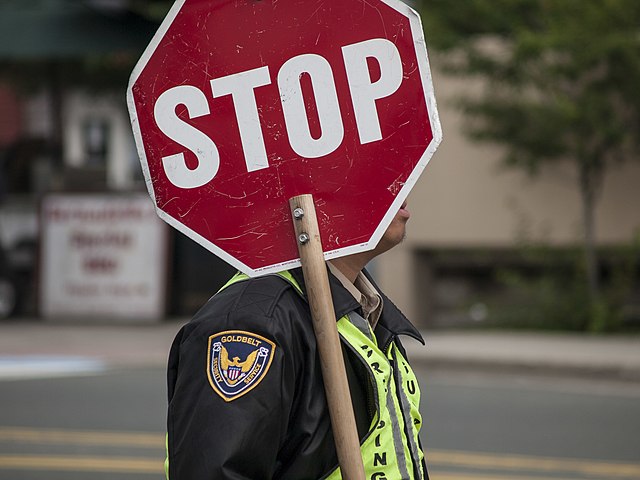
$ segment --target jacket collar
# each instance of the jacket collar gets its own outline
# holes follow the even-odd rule
[[[411,337],[424,344],[425,343],[420,333],[398,308],[380,289],[366,269],[363,272],[380,294],[383,300],[383,305],[382,314],[375,329],[376,336],[382,345],[386,345],[390,339],[398,335],[406,335]],[[335,314],[338,319],[351,312],[360,308],[359,304],[351,294],[331,272],[327,269]],[[291,269],[290,272],[305,293],[306,291],[303,274],[301,268]]]
[[[336,316],[338,319],[352,311],[359,309],[360,305],[353,296],[327,268],[334,309]],[[301,268],[295,268],[297,269],[290,270],[290,272],[301,288],[306,296],[306,288],[303,273]]]
[[[381,316],[376,327],[376,335],[379,337],[386,332],[393,336],[402,335],[406,335],[420,342],[424,345],[425,341],[420,333],[415,327],[392,301],[384,294],[366,269],[362,271],[380,294],[383,300],[383,307]],[[388,342],[382,342],[386,344]]]

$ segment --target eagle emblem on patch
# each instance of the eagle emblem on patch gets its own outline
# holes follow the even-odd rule
[[[234,330],[221,332],[209,337],[208,344],[207,375],[213,390],[224,400],[228,402],[234,400],[247,393],[258,385],[264,378],[270,367],[275,351],[276,346],[273,342],[259,335],[244,331]]]

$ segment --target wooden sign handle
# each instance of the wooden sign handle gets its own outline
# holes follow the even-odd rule
[[[342,478],[346,480],[365,480],[364,471],[355,419],[337,327],[337,320],[335,316],[326,265],[324,259],[315,208],[312,195],[307,194],[294,197],[289,200],[304,277],[307,295],[311,311],[320,359],[324,384]]]

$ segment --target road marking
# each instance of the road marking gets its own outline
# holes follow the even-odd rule
[[[165,433],[89,430],[45,429],[22,427],[0,427],[0,442],[8,442],[12,444],[106,446],[158,449],[158,458],[138,457],[96,457],[53,455],[0,455],[0,469],[75,471],[106,471],[132,473],[161,473],[163,469],[161,457],[165,447]],[[551,477],[547,475],[571,474],[611,480],[640,479],[640,464],[592,460],[469,452],[433,449],[427,451],[426,456],[434,477],[440,480],[541,480],[571,480],[567,478]],[[451,472],[448,468],[474,469],[480,472]],[[517,474],[482,473],[488,471],[509,471]],[[530,471],[530,476],[518,476],[517,471]],[[537,472],[545,477],[536,477]]]
[[[0,455],[0,469],[62,471],[108,472],[127,473],[139,473],[160,474],[164,472],[163,461],[158,459],[131,457],[99,457],[44,455]]]
[[[636,479],[640,478],[640,464],[635,464],[587,460],[515,455],[510,455],[434,450],[427,450],[426,457],[430,464],[442,466],[470,467],[497,470],[515,470],[520,469],[534,471],[559,472],[576,473],[590,475],[598,475],[608,479],[615,477]]]
[[[509,474],[508,476],[485,474],[464,474],[438,471],[430,469],[429,474],[433,480],[581,480],[575,477],[571,478],[549,477],[545,475],[544,477],[534,476],[536,477],[515,475]]]
[[[18,443],[79,445],[108,446],[124,446],[150,448],[159,448],[165,450],[165,434],[134,432],[122,432],[45,429],[0,427],[0,441],[8,441]]]
[[[106,370],[106,366],[104,362],[95,358],[87,357],[56,355],[4,355],[0,357],[0,380],[15,380],[73,376],[101,373]]]

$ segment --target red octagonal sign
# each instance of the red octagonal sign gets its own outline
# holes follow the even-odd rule
[[[397,0],[339,0],[319,2],[302,0],[184,0],[176,2],[132,73],[128,93],[129,110],[146,181],[159,215],[167,222],[250,276],[285,269],[300,263],[287,199],[297,195],[313,194],[326,259],[374,248],[442,139],[421,23],[417,13]]]

